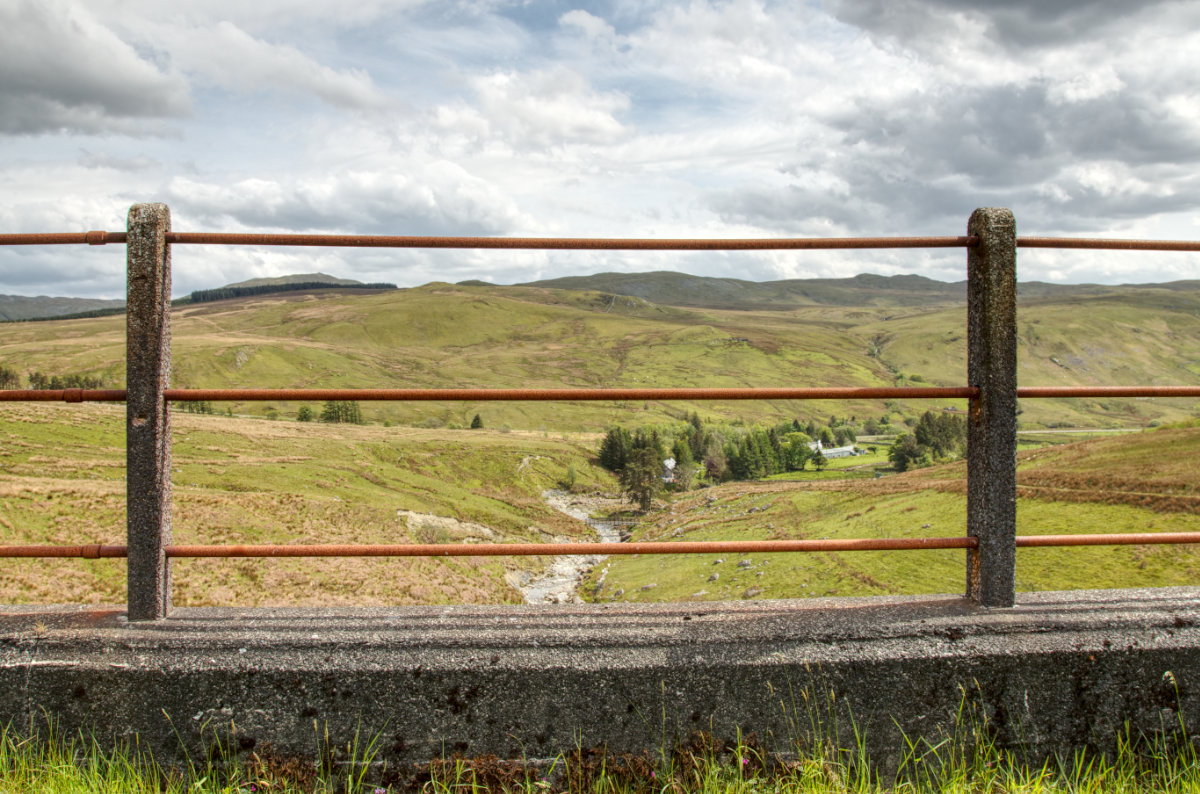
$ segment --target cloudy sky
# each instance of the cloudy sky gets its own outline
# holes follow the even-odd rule
[[[976,206],[1011,206],[1021,234],[1200,239],[1200,2],[916,0],[607,0],[171,0],[0,0],[0,232],[122,230],[131,203],[166,201],[177,231],[261,231],[538,236],[754,236],[957,235]],[[606,270],[674,270],[760,280],[912,271],[947,281],[965,278],[961,251],[718,253],[437,252],[180,247],[174,252],[175,294],[258,276],[314,271],[403,285],[477,278],[505,283]],[[0,249],[0,293],[122,297],[124,292],[123,246]],[[1147,282],[1200,277],[1200,255],[1027,251],[1019,259],[1020,278],[1068,282]]]

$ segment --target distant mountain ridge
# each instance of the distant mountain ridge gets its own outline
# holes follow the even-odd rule
[[[659,305],[734,310],[787,310],[806,306],[925,307],[966,302],[966,281],[942,282],[914,274],[887,276],[872,274],[861,274],[848,278],[794,279],[760,282],[729,278],[695,276],[670,270],[642,273],[604,273],[527,282],[513,286],[592,291],[639,298]],[[1117,295],[1136,295],[1169,292],[1200,292],[1200,281],[1190,280],[1158,284],[1137,284],[1115,285],[1079,284],[1064,285],[1033,281],[1018,283],[1018,298],[1023,301],[1083,299]]]
[[[118,299],[92,299],[40,296],[35,297],[0,295],[0,322],[55,319],[74,319],[115,314],[124,311],[125,301]],[[352,279],[345,279],[318,272],[309,274],[294,274],[277,277],[256,278],[226,285],[215,289],[193,291],[190,295],[174,300],[173,304],[208,301],[295,290],[314,289],[326,286],[359,289],[395,289],[396,285],[388,283],[368,284]]]
[[[851,307],[933,307],[966,302],[966,281],[944,282],[913,274],[888,276],[864,273],[848,278],[793,279],[759,282],[733,278],[696,276],[671,270],[637,273],[608,272],[501,285],[475,279],[459,282],[458,286],[501,290],[516,287],[586,291],[636,298],[661,306],[756,311],[783,311],[812,306]],[[1151,305],[1181,293],[1200,292],[1200,280],[1183,280],[1159,284],[1056,284],[1032,281],[1018,283],[1018,298],[1025,304],[1047,300],[1066,301],[1119,296]],[[210,290],[198,290],[176,302],[202,302],[292,290],[316,289],[323,286],[356,289],[396,289],[395,284],[368,284],[319,272],[249,279]],[[37,296],[0,295],[0,321],[64,318],[121,311],[125,301]]]
[[[364,290],[395,290],[397,286],[391,283],[365,283],[351,279],[341,279],[321,273],[313,274],[297,274],[278,277],[259,278],[207,290],[195,290],[190,293],[187,302],[200,303],[277,293],[332,288]]]
[[[340,278],[327,274],[318,272],[307,274],[293,274],[276,277],[268,277],[256,278],[234,283],[227,284],[218,289],[270,286],[276,286],[313,283],[323,283],[332,285],[353,286],[359,286],[364,283],[357,280]]]
[[[119,309],[124,307],[126,301],[113,299],[94,299],[42,296],[33,297],[14,295],[0,295],[0,322],[44,318],[51,318],[101,310]]]

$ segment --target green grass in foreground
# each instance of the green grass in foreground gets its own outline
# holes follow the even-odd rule
[[[910,742],[893,775],[882,776],[861,750],[826,742],[787,759],[765,752],[751,740],[725,744],[698,735],[669,753],[618,756],[581,751],[538,765],[492,758],[435,760],[402,777],[375,763],[375,742],[350,745],[343,754],[322,750],[318,759],[285,759],[252,755],[246,763],[228,762],[216,756],[201,764],[188,763],[184,768],[163,768],[136,748],[108,752],[94,739],[51,737],[46,740],[25,740],[9,729],[0,730],[0,792],[373,792],[416,790],[438,794],[491,791],[536,794],[551,792],[712,792],[778,793],[845,792],[864,794],[955,792],[1050,794],[1054,792],[1200,792],[1200,751],[1181,731],[1135,741],[1125,735],[1118,737],[1116,753],[1109,757],[1081,752],[1033,764],[1024,763],[989,740],[985,726],[956,726],[953,734],[938,742]],[[339,756],[349,762],[336,767],[327,760]]]

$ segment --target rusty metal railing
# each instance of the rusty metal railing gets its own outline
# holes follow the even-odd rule
[[[164,552],[167,558],[306,558],[329,557],[452,557],[683,554],[729,554],[977,549],[980,543],[975,536],[953,537],[818,539],[764,541],[644,542],[601,543],[597,542],[560,543],[416,544],[192,544],[165,546]],[[1164,533],[1131,533],[1015,536],[1016,548],[1067,547],[1125,545],[1176,545],[1200,543],[1200,532],[1168,532]],[[101,544],[72,545],[3,545],[0,557],[29,558],[126,558],[128,546]]]
[[[167,244],[199,244],[265,246],[555,250],[649,250],[672,251],[721,250],[729,251],[940,248],[978,247],[978,235],[954,236],[822,238],[641,238],[541,238],[495,237],[232,233],[190,233],[166,232],[164,239]],[[1016,236],[1016,247],[1032,248],[1200,252],[1200,241]],[[97,230],[77,233],[25,234],[0,234],[0,245],[126,244],[128,233]]]
[[[374,401],[470,401],[489,402],[553,401],[558,402],[676,400],[699,401],[781,400],[925,399],[974,398],[980,393],[978,387],[958,387],[726,388],[476,389],[437,388],[431,389],[255,389],[166,389],[163,394],[169,402],[343,400]],[[1200,397],[1200,386],[1071,386],[1067,387],[1018,387],[1017,398],[1075,398],[1098,397],[1153,398],[1183,398]],[[0,390],[0,402],[125,402],[125,389],[71,389],[50,390]]]
[[[134,205],[127,232],[96,231],[65,234],[1,234],[0,245],[126,244],[129,279],[126,389],[0,390],[0,401],[127,402],[127,545],[0,545],[0,557],[128,558],[130,620],[164,618],[170,610],[169,565],[171,559],[206,557],[394,557],[509,556],[803,552],[963,549],[967,551],[967,596],[986,606],[1012,606],[1015,587],[1015,549],[1029,547],[1200,543],[1200,532],[1017,536],[1015,532],[1015,412],[1017,398],[1138,397],[1200,397],[1200,386],[1015,387],[1015,252],[1018,247],[1160,251],[1200,251],[1200,241],[1169,241],[1018,237],[1008,210],[977,210],[964,237],[708,239],[518,238],[265,234],[183,233],[170,231],[169,210],[163,205]],[[969,399],[968,446],[968,535],[959,537],[700,542],[423,544],[175,545],[170,538],[170,402],[207,401],[358,400],[443,401],[841,400],[845,399]],[[968,386],[944,387],[493,389],[170,389],[166,381],[170,358],[170,246],[191,244],[282,246],[598,250],[799,250],[963,247],[968,256]]]

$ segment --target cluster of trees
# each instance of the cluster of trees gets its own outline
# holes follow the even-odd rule
[[[889,459],[898,472],[961,456],[966,450],[966,421],[961,417],[948,413],[937,414],[927,411],[919,418],[912,433],[904,433],[898,437],[889,450]]]
[[[697,413],[692,413],[684,426],[642,429],[633,432],[616,425],[606,433],[598,452],[599,463],[618,475],[627,494],[645,508],[663,487],[663,462],[668,456],[675,460],[673,488],[685,491],[702,479],[713,482],[755,479],[779,472],[802,470],[811,462],[818,468],[825,467],[825,457],[811,447],[817,439],[827,446],[851,445],[856,437],[853,424],[834,418],[825,426],[795,420],[770,427],[753,427],[704,425]]]
[[[636,502],[643,511],[649,509],[654,499],[663,489],[663,462],[667,456],[662,438],[657,430],[639,430],[632,434],[623,427],[617,426],[610,429],[603,440],[598,455],[601,465],[617,474],[622,489],[631,500]],[[689,455],[689,461],[693,474],[695,466]],[[677,470],[681,464],[677,457]],[[675,446],[680,447],[680,439]]]
[[[738,443],[731,445],[726,454],[728,465],[729,479],[740,480],[756,479],[781,472],[804,470],[810,461],[818,470],[824,468],[826,460],[820,450],[812,447],[814,440],[812,436],[798,429],[799,422],[768,428],[756,428],[747,433]]]
[[[70,388],[97,389],[104,387],[103,378],[77,374],[70,374],[62,376],[54,375],[48,375],[38,372],[31,372],[27,375],[30,388],[35,389],[66,389]]]
[[[331,423],[365,424],[358,401],[334,401],[326,401],[320,415],[320,421]]]
[[[343,289],[375,290],[396,289],[396,285],[389,283],[349,284],[334,284],[326,282],[299,282],[295,283],[238,287],[230,286],[206,290],[195,290],[190,293],[190,303],[197,303],[282,292],[332,288]]]
[[[183,412],[211,415],[217,413],[211,401],[182,401],[177,404]]]
[[[31,370],[26,377],[29,388],[39,390],[58,390],[71,388],[92,389],[104,388],[103,378],[79,374],[57,375],[51,375]],[[0,364],[0,389],[20,389],[22,385],[22,379],[18,371]]]

